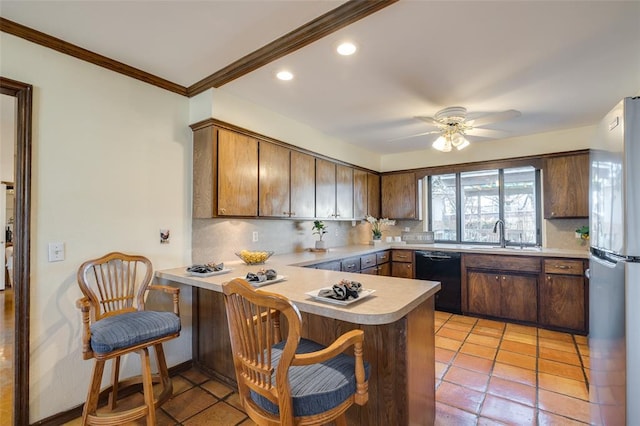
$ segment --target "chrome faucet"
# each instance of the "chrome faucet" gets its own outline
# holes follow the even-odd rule
[[[495,222],[493,232],[497,233],[499,228],[500,233],[499,237],[500,243],[500,247],[502,248],[506,248],[506,244],[507,240],[505,238],[505,224],[503,220],[500,219]]]

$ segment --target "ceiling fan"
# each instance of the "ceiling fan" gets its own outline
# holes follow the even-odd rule
[[[463,149],[470,144],[466,136],[472,136],[486,138],[495,138],[503,136],[503,133],[495,130],[481,128],[486,125],[519,117],[522,114],[516,110],[509,110],[489,113],[473,118],[467,117],[467,108],[456,106],[442,109],[432,117],[428,117],[418,116],[417,118],[435,127],[435,130],[425,132],[405,137],[399,138],[403,139],[431,134],[441,134],[433,143],[433,147],[443,152],[450,152],[454,146],[457,150]]]

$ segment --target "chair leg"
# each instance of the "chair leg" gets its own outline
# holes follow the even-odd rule
[[[92,380],[90,384],[86,401],[83,409],[82,424],[84,425],[88,424],[89,415],[96,415],[101,383],[103,374],[105,361],[103,360],[96,360],[95,364],[94,364]]]
[[[109,396],[109,406],[110,410],[114,410],[117,406],[118,393],[119,383],[120,357],[121,356],[117,356],[116,358],[112,360],[112,388],[111,392]]]
[[[153,388],[153,381],[150,363],[150,360],[148,348],[145,348],[138,351],[141,357],[142,373],[143,388],[145,404],[147,407],[147,426],[155,426],[156,424],[155,408]]]
[[[154,346],[160,381],[162,387],[162,391],[158,397],[156,407],[158,407],[163,404],[165,400],[172,396],[173,392],[172,381],[169,375],[163,348],[163,346],[160,342],[160,344],[155,344]]]
[[[344,412],[343,414],[336,418],[335,420],[336,426],[347,426],[346,415]]]

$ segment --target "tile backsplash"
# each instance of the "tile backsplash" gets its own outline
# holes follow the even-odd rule
[[[252,250],[269,250],[279,253],[301,252],[315,246],[315,242],[318,237],[312,233],[313,221],[308,220],[256,219],[193,219],[192,242],[192,263],[201,263],[215,261],[236,260],[234,253],[243,249]],[[543,228],[543,246],[551,248],[582,250],[588,251],[588,245],[581,240],[575,238],[575,229],[588,224],[588,219],[558,219],[545,221]],[[371,224],[361,221],[325,221],[328,232],[322,239],[327,241],[328,247],[335,247],[356,244],[367,244],[371,239]],[[383,227],[383,239],[388,236],[400,236],[403,229],[408,228],[412,231],[422,231],[422,221],[397,221],[396,225]],[[253,232],[258,232],[258,241],[253,243]]]
[[[236,260],[235,252],[243,249],[252,250],[269,250],[279,253],[301,252],[315,246],[318,236],[312,233],[313,221],[291,220],[247,219],[194,219],[192,233],[192,262],[199,263],[213,261]],[[362,221],[325,221],[328,233],[322,239],[327,241],[328,247],[335,247],[356,244],[366,244],[370,239],[370,225]],[[253,232],[258,232],[258,241],[253,243]]]

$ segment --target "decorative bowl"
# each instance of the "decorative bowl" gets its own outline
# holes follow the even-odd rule
[[[254,251],[242,250],[239,252],[234,253],[248,265],[255,265],[264,264],[268,258],[272,256],[275,253],[272,251]]]

